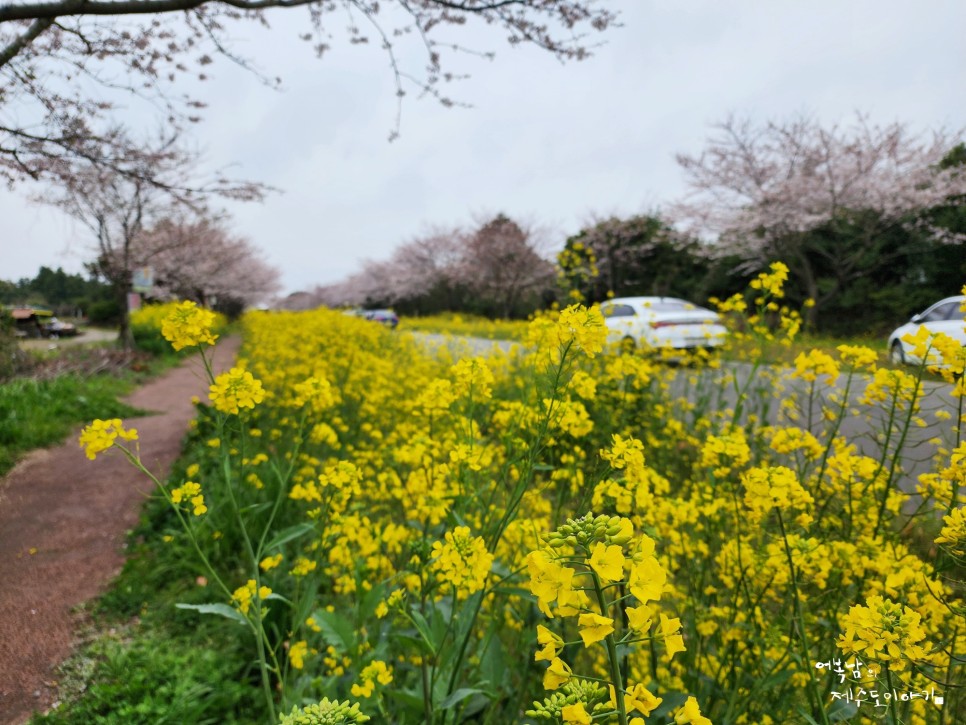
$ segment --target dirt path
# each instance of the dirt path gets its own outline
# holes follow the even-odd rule
[[[123,565],[125,535],[136,523],[149,485],[120,454],[102,455],[90,462],[78,445],[76,433],[60,446],[33,452],[0,481],[0,724],[24,723],[33,712],[49,707],[55,695],[56,666],[70,654],[74,619],[71,609],[101,593]],[[182,439],[194,414],[190,398],[207,394],[199,359],[194,358],[136,391],[126,399],[129,404],[159,414],[124,421],[139,430],[142,461],[161,478],[180,453]],[[215,350],[215,370],[229,367],[238,349],[238,339],[225,339]]]

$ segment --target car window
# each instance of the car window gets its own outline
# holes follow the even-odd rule
[[[606,317],[624,317],[633,316],[635,313],[633,309],[630,305],[622,304],[608,304],[602,310],[602,314]]]
[[[952,301],[938,306],[931,310],[920,319],[920,322],[935,322],[956,319],[959,312],[959,301]]]

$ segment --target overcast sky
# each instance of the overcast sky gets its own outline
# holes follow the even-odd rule
[[[674,154],[700,152],[713,124],[732,114],[763,123],[808,114],[826,123],[849,124],[860,111],[876,124],[904,121],[917,131],[966,127],[966,3],[961,0],[784,2],[717,0],[628,0],[609,4],[621,9],[623,26],[607,32],[589,60],[563,64],[538,49],[508,46],[494,29],[471,25],[450,36],[465,45],[498,53],[494,61],[470,57],[455,58],[449,69],[473,75],[447,89],[472,108],[447,108],[411,93],[404,101],[399,139],[387,143],[396,115],[393,81],[385,55],[376,47],[339,43],[320,61],[296,37],[303,15],[299,10],[272,13],[273,31],[262,35],[247,27],[238,29],[236,50],[257,60],[261,69],[284,80],[284,92],[270,90],[249,75],[220,61],[201,89],[210,106],[194,140],[211,164],[280,189],[263,203],[231,206],[235,232],[248,237],[281,272],[286,293],[341,280],[358,270],[363,259],[386,259],[395,247],[435,225],[471,225],[476,218],[501,212],[546,229],[557,249],[593,215],[628,215],[656,210],[684,193],[683,179]],[[42,264],[78,273],[90,250],[86,231],[50,208],[26,204],[23,190],[0,191],[1,279],[33,277]],[[414,50],[402,54],[421,67]]]

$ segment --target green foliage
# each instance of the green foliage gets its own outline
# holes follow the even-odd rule
[[[132,630],[124,633],[128,638],[105,634],[68,662],[63,671],[63,680],[76,691],[61,692],[67,699],[52,712],[33,718],[32,725],[87,725],[93,722],[106,724],[150,723],[178,725],[185,723],[248,723],[261,721],[258,703],[252,700],[243,658],[222,644],[217,649],[196,638],[189,640],[173,637],[169,632]]]
[[[602,301],[609,296],[651,295],[684,297],[696,301],[702,301],[708,296],[701,283],[710,273],[710,263],[698,242],[675,235],[664,221],[656,216],[636,216],[626,219],[609,218],[584,229],[567,240],[565,248],[557,257],[563,283],[568,289],[579,291],[584,299],[590,302]]]
[[[130,391],[131,381],[106,375],[90,377],[68,375],[49,380],[17,379],[0,384],[0,474],[10,470],[20,455],[29,450],[44,447],[61,441],[75,425],[97,417],[105,418],[135,415],[139,411],[118,401],[117,397]]]
[[[0,281],[0,303],[11,304],[40,303],[49,306],[58,314],[68,316],[80,311],[90,316],[90,309],[96,304],[110,300],[111,292],[110,287],[94,278],[86,279],[80,275],[65,273],[62,268],[52,269],[43,265],[33,279],[23,278],[16,282]]]

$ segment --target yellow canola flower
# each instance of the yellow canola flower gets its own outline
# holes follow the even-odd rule
[[[966,516],[964,507],[959,507],[950,514],[943,517],[944,525],[939,536],[935,539],[935,543],[940,544],[946,544],[951,552],[958,556],[966,555]]]
[[[375,690],[375,684],[388,685],[393,681],[393,675],[392,668],[387,665],[384,661],[379,660],[375,660],[361,670],[360,677],[361,682],[352,685],[351,690],[351,694],[355,697],[371,697]]]
[[[574,704],[564,706],[561,711],[561,716],[564,723],[568,725],[589,725],[593,722],[590,715],[586,710],[583,703],[578,702]]]
[[[214,383],[210,387],[209,398],[218,411],[237,415],[243,407],[253,409],[255,405],[263,401],[265,394],[260,381],[254,378],[250,372],[236,367],[216,377]]]
[[[536,662],[542,660],[552,661],[563,648],[564,644],[563,639],[543,625],[537,625],[537,642],[544,647],[537,651],[534,658]]]
[[[589,647],[593,643],[601,641],[608,635],[614,632],[614,623],[611,618],[591,613],[585,613],[579,615],[578,624],[580,631],[580,635],[584,643],[585,647]]]
[[[674,725],[712,725],[712,721],[708,718],[702,715],[697,700],[693,696],[689,696],[686,702],[674,715]]]
[[[652,600],[659,600],[667,580],[667,573],[654,555],[655,542],[644,534],[641,538],[641,548],[639,553],[633,557],[634,561],[631,567],[628,583],[631,593],[643,604]]]
[[[856,654],[864,658],[888,664],[895,669],[903,669],[905,660],[913,662],[924,660],[927,654],[923,646],[927,631],[922,627],[920,614],[908,607],[876,595],[868,597],[865,605],[854,605],[841,620],[842,627],[845,631],[836,644],[845,654]]]
[[[555,657],[544,674],[543,683],[544,688],[548,690],[555,690],[567,682],[573,677],[573,673],[570,667],[562,660],[558,657]]]
[[[647,632],[650,627],[652,620],[653,612],[646,604],[639,607],[627,607],[625,610],[630,628],[638,632],[643,633]]]
[[[138,434],[136,429],[125,429],[120,418],[106,420],[96,419],[83,429],[79,437],[79,446],[83,448],[88,459],[94,460],[97,454],[107,450],[112,447],[117,439],[124,441],[138,440]]]
[[[482,537],[472,537],[469,527],[460,526],[445,534],[445,542],[434,542],[432,552],[434,560],[433,568],[441,585],[441,591],[446,592],[455,589],[457,598],[461,600],[484,588],[494,557],[487,549]]]
[[[784,295],[783,287],[784,283],[788,278],[789,269],[783,262],[775,262],[770,265],[771,273],[763,272],[754,280],[749,283],[750,288],[763,291],[776,298],[782,298]]]
[[[603,542],[597,542],[594,547],[589,563],[591,567],[607,584],[623,579],[624,558],[622,547],[617,545],[606,546]]]
[[[264,557],[260,564],[260,568],[264,571],[268,571],[280,565],[283,559],[283,555],[279,553],[273,556]]]
[[[836,348],[839,353],[843,363],[858,370],[864,370],[871,371],[875,369],[878,359],[878,355],[876,351],[866,346],[850,345],[843,344]]]
[[[216,319],[215,313],[199,307],[193,301],[184,301],[176,306],[172,312],[162,323],[161,330],[163,337],[171,343],[173,348],[177,351],[184,348],[204,344],[213,345],[218,337],[210,331]]]
[[[304,668],[304,659],[308,653],[308,646],[306,641],[302,640],[291,645],[288,652],[288,658],[292,668],[300,670]]]
[[[794,471],[784,466],[754,467],[740,477],[745,490],[744,503],[751,510],[752,518],[758,522],[774,508],[785,510],[792,508],[801,509],[813,503],[813,498],[801,485]]]
[[[638,683],[628,688],[624,694],[624,703],[626,712],[631,713],[636,711],[646,717],[663,702],[663,698],[659,698],[654,695],[641,683]],[[612,684],[609,688],[610,694],[610,699],[609,703],[615,710],[617,706],[615,689]],[[645,722],[640,718],[635,718],[632,723],[636,720],[642,723]]]
[[[255,579],[249,579],[245,585],[236,589],[232,596],[232,600],[240,611],[245,614],[249,612],[252,602],[256,600],[263,600],[272,594],[272,589],[266,586],[257,587]]]
[[[791,376],[810,382],[815,382],[819,376],[826,375],[831,382],[836,381],[840,373],[838,363],[829,355],[819,350],[812,349],[807,353],[800,353],[794,361],[795,369]]]
[[[663,637],[668,659],[671,659],[678,652],[686,651],[682,635],[680,634],[681,624],[679,618],[668,618],[665,614],[660,615],[659,633]]]

